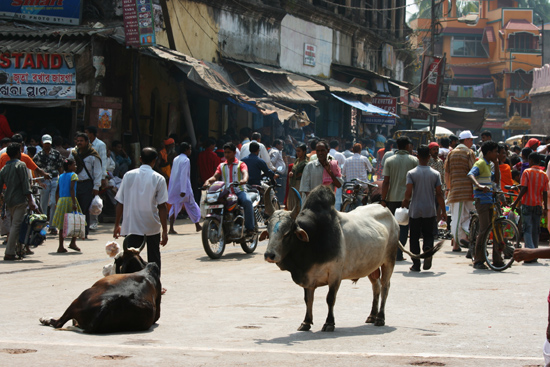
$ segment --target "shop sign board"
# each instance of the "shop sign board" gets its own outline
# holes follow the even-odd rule
[[[361,115],[361,123],[371,124],[386,125],[395,125],[396,123],[396,117],[371,116],[363,115],[362,117]]]
[[[316,64],[316,55],[317,51],[315,45],[305,43],[304,46],[304,57],[303,64],[306,65],[311,66],[315,66]]]
[[[154,19],[154,8],[151,0],[123,0],[122,2],[126,45],[131,47],[150,46],[156,45]]]
[[[64,56],[60,54],[13,52],[14,53],[5,52],[0,55],[0,98],[37,99],[76,99],[76,73],[72,56]]]
[[[47,23],[75,25],[79,25],[81,17],[81,0],[0,0],[0,16],[3,17]]]
[[[397,114],[397,99],[392,97],[376,97],[372,98],[372,104],[376,106],[394,114]]]

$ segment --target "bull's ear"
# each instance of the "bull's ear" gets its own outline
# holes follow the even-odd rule
[[[309,237],[306,231],[298,227],[295,231],[295,233],[299,240],[303,241],[304,242],[309,242]]]
[[[269,238],[269,234],[267,230],[264,230],[260,235],[259,240],[260,242],[265,240]]]

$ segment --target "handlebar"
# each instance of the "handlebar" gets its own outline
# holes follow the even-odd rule
[[[374,188],[378,188],[379,186],[376,184],[371,183],[369,182],[363,181],[359,179],[355,178],[357,179],[353,179],[349,182],[357,182],[363,184],[365,184]]]

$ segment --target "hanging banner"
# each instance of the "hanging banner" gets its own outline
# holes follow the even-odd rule
[[[0,0],[0,17],[7,17],[15,20],[19,19],[47,23],[74,25],[79,25],[81,17],[81,0]]]
[[[422,80],[420,94],[420,98],[421,102],[432,104],[439,104],[440,87],[440,83],[443,67],[442,58],[429,56],[424,56],[422,72]]]
[[[72,56],[56,54],[34,53],[12,53],[6,52],[0,55],[0,98],[54,99],[76,99],[76,73]]]
[[[400,89],[400,101],[401,115],[403,115],[405,116],[409,114],[408,107],[409,101],[408,94],[408,90],[404,89]]]

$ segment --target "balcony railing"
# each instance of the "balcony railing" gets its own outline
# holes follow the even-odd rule
[[[507,52],[524,53],[532,53],[541,54],[541,49],[539,48],[524,49],[518,48],[509,48],[508,47]]]

